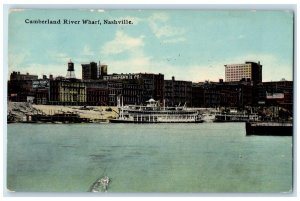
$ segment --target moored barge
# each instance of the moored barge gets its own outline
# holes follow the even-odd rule
[[[27,115],[25,121],[22,121],[22,123],[88,123],[91,121],[87,118],[81,118],[79,114],[68,112],[64,112],[60,113],[56,113],[52,115],[41,114]]]
[[[291,122],[246,122],[246,135],[260,135],[279,136],[292,136],[293,134],[293,126]]]

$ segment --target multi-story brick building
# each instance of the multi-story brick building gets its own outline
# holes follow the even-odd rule
[[[34,92],[32,86],[32,84],[33,80],[12,80],[8,81],[8,100],[16,102],[27,102],[28,98],[30,97],[34,97]]]
[[[50,91],[49,104],[60,105],[86,105],[86,84],[80,80],[74,79],[66,79],[62,80],[51,80],[50,83]]]
[[[108,93],[110,94],[110,104],[116,103],[116,96],[119,95],[124,95],[122,90],[125,85],[123,85],[121,80],[127,80],[126,83],[129,80],[136,80],[137,86],[135,83],[135,87],[132,87],[131,89],[137,93],[136,90],[141,90],[141,94],[138,100],[135,98],[131,99],[137,101],[138,103],[142,102],[143,103],[152,98],[156,100],[158,100],[162,102],[164,97],[164,75],[162,74],[153,74],[143,73],[139,73],[137,74],[115,74],[104,76],[103,75],[103,80],[105,80],[109,81],[109,85],[108,83],[109,88],[112,93]],[[128,88],[127,87],[127,91],[130,91],[130,88]]]
[[[218,92],[217,85],[215,82],[210,82],[206,81],[206,82],[197,83],[193,83],[192,88],[192,106],[195,107],[218,107],[220,104],[220,96]]]
[[[134,104],[138,105],[143,103],[143,82],[140,81],[142,80],[136,79],[120,79],[118,80],[112,80],[108,81],[109,97],[109,105],[114,106],[118,105],[117,104],[118,95],[123,97],[123,104]]]
[[[143,83],[143,90],[142,101],[145,102],[152,98],[158,101],[163,102],[164,96],[164,75],[162,74],[158,74],[140,73],[141,79]]]
[[[184,105],[185,103],[187,106],[191,106],[192,104],[192,83],[191,81],[187,81],[175,80],[175,78],[173,75],[172,80],[165,80],[164,83],[164,94],[165,104],[168,106]]]
[[[19,72],[17,72],[13,71],[10,76],[10,81],[15,80],[34,80],[38,79],[38,76],[36,75],[30,75],[29,73],[23,74],[22,74]]]
[[[292,110],[293,102],[293,81],[288,81],[282,80],[284,81],[270,82],[265,82],[261,83],[256,86],[255,97],[255,103],[259,105],[259,104],[268,105],[279,105],[286,108],[287,109]]]
[[[38,76],[36,75],[30,75],[29,73],[23,74],[22,73],[13,71],[10,75],[10,79],[8,82],[8,100],[12,101],[23,102],[27,102],[30,97],[30,99],[34,98],[33,83],[33,81],[38,79]]]
[[[34,103],[39,104],[48,104],[49,98],[49,94],[50,80],[45,76],[43,76],[43,79],[34,80],[32,84],[32,86],[34,94],[35,100],[34,98]]]
[[[192,90],[192,106],[195,107],[240,107],[249,106],[253,104],[253,85],[249,82],[225,82],[219,81],[221,82],[211,82],[197,83],[193,83]]]
[[[234,82],[239,81],[243,79],[250,80],[254,82],[254,83],[258,83],[262,82],[262,65],[260,65],[260,62],[256,63],[257,62],[245,62],[245,64],[229,64],[225,65],[225,81],[228,82]]]
[[[85,81],[86,87],[86,93],[87,105],[105,105],[103,106],[109,105],[109,100],[108,95],[109,91],[107,81],[97,80],[98,81],[92,80],[88,81]]]

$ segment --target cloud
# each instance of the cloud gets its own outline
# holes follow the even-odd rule
[[[166,80],[170,80],[173,75],[176,80],[181,80],[197,82],[202,82],[206,80],[217,81],[220,79],[225,79],[225,71],[224,64],[236,64],[243,63],[246,61],[260,62],[263,66],[263,81],[278,81],[284,78],[287,80],[293,80],[293,73],[292,64],[284,63],[274,55],[270,54],[248,54],[220,61],[214,61],[208,64],[198,63],[185,65],[173,64],[163,60],[157,60],[150,56],[145,54],[142,47],[126,51],[130,53],[127,59],[116,59],[116,57],[109,57],[105,58],[105,62],[108,66],[109,73],[160,73],[164,74]],[[38,64],[22,65],[22,73],[26,73],[26,72],[40,76],[44,74],[46,75],[53,74],[55,77],[59,75],[65,76],[67,72],[67,62],[69,58],[65,60],[66,54],[62,53],[56,54],[61,57],[62,62],[56,65],[54,64]],[[75,74],[77,78],[81,78],[81,68],[78,61],[73,61],[75,64]],[[16,65],[9,68],[10,72],[15,71],[20,71]],[[21,58],[20,54],[18,58]]]
[[[134,37],[130,36],[122,31],[118,31],[114,39],[108,42],[103,46],[102,53],[106,53],[103,56],[104,62],[108,64],[109,73],[161,73],[165,75],[165,79],[171,79],[172,75],[178,80],[182,80],[198,82],[207,80],[216,81],[220,78],[224,78],[224,63],[218,64],[217,63],[211,64],[210,68],[204,64],[198,64],[182,65],[169,63],[168,60],[158,60],[146,54],[144,50],[144,36]],[[166,38],[165,43],[172,43],[185,40],[185,38],[183,37],[172,38]],[[125,59],[117,56],[120,53],[127,53],[127,57]],[[158,19],[168,20],[163,15]]]
[[[30,57],[30,55],[31,55],[29,51],[23,51],[22,53],[14,54],[10,52],[9,51],[8,58],[8,63],[9,67],[20,67],[21,64],[22,66],[26,58]]]
[[[272,54],[258,54],[252,53],[234,57],[236,58],[228,58],[224,60],[216,60],[206,64],[200,63],[193,64],[182,67],[178,66],[169,66],[170,69],[166,70],[166,75],[170,75],[169,71],[170,72],[180,79],[188,80],[192,80],[194,82],[198,82],[208,80],[213,81],[217,81],[220,79],[225,79],[225,64],[242,64],[248,61],[259,62],[262,66],[262,76],[263,82],[272,81],[279,81],[283,78],[292,81],[293,79],[293,63],[291,58],[290,62],[286,62],[281,59],[277,56]]]
[[[83,49],[82,55],[85,56],[93,56],[96,54],[92,51],[91,51],[90,47],[86,45],[85,45]]]
[[[47,75],[51,74],[55,77],[60,76],[58,75],[65,76],[66,76],[67,72],[67,67],[66,63],[65,66],[61,65],[50,64],[46,64],[32,63],[34,64],[26,65],[22,66],[22,71],[19,70],[21,69],[16,69],[13,67],[9,69],[10,73],[13,71],[20,71],[20,73],[27,73],[37,75],[38,75],[40,79],[43,75]],[[77,75],[75,71],[76,76],[79,77],[81,77],[81,73]]]
[[[50,58],[53,64],[54,63],[65,63],[69,61],[71,58],[72,60],[71,56],[63,52],[56,52],[50,51],[48,52],[47,53],[47,54]]]
[[[173,42],[172,43],[185,41],[184,38],[185,31],[183,28],[179,27],[172,26],[168,24],[169,22],[169,17],[167,14],[163,13],[155,13],[148,18],[148,23],[150,28],[155,36],[159,39],[166,43],[169,41]],[[177,39],[180,38],[180,40]]]
[[[103,47],[101,51],[102,54],[107,55],[113,55],[122,53],[126,51],[131,51],[133,50],[144,46],[144,39],[143,41],[144,36],[143,35],[138,37],[131,37],[128,35],[123,31],[117,31],[115,37],[112,41],[106,43]]]
[[[112,73],[146,73],[161,73],[165,75],[165,79],[167,80],[174,76],[176,80],[183,80],[197,82],[201,82],[207,80],[213,81],[217,81],[220,79],[225,79],[225,64],[241,64],[246,62],[244,61],[252,61],[256,62],[260,61],[261,65],[263,65],[263,76],[263,81],[278,81],[284,78],[287,80],[293,80],[293,74],[292,63],[285,63],[279,58],[274,55],[270,54],[249,54],[238,56],[234,58],[230,58],[223,60],[216,60],[206,64],[202,63],[196,63],[184,65],[172,64],[162,60],[157,60],[145,54],[141,49],[138,56],[132,52],[131,56],[127,59],[121,60],[107,60],[109,67],[109,71]]]
[[[287,80],[293,80],[293,58],[288,59],[288,58],[283,59],[273,54],[251,54],[243,56],[243,60],[244,59],[248,58],[248,60],[256,61],[257,63],[259,60],[262,66],[262,75],[263,81],[278,81],[284,78]]]
[[[179,37],[177,38],[166,39],[161,42],[163,43],[175,43],[182,42],[186,41],[186,38],[182,37]]]
[[[47,54],[51,59],[51,61],[52,63],[64,65],[65,64],[71,60],[76,64],[80,65],[80,63],[89,63],[89,62],[94,60],[96,54],[95,53],[90,47],[89,45],[85,45],[81,48],[82,50],[79,54],[78,56],[72,55],[62,52],[54,52],[52,51],[47,53]]]
[[[129,58],[125,60],[106,60],[106,62],[108,65],[110,73],[135,73],[146,72],[150,73],[151,72],[150,65],[149,65],[151,62],[151,58],[144,55],[143,56],[137,57],[132,56]]]
[[[224,77],[224,70],[219,70],[225,68],[221,64],[210,68],[205,65],[201,65],[193,64],[184,66],[171,64],[165,61],[159,61],[145,55],[141,55],[138,57],[131,57],[125,60],[107,60],[108,65],[110,73],[156,73],[156,74],[160,73],[164,74],[166,80],[170,80],[174,75],[176,80],[181,80],[197,82],[208,80],[213,81],[218,81],[219,79]]]
[[[245,37],[245,35],[241,34],[238,36],[238,39],[244,39]]]

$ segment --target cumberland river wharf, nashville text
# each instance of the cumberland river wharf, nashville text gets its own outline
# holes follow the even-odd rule
[[[84,24],[82,25],[88,24],[86,25],[93,24],[98,25],[107,24],[126,25],[133,24],[133,22],[132,21],[127,19],[117,20],[110,20],[106,19],[102,20],[97,19],[97,20],[84,19],[80,20],[60,19],[55,20],[45,19],[46,20],[37,19],[31,20],[33,19],[25,19],[25,23],[28,24],[62,24],[71,25],[75,25]]]

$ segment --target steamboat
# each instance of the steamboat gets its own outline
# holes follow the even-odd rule
[[[112,123],[202,123],[203,121],[198,111],[186,107],[186,103],[184,106],[170,107],[160,106],[159,101],[156,101],[153,99],[146,101],[147,105],[129,105],[123,106],[123,99],[122,97],[118,99],[118,118],[109,120]],[[122,101],[119,100],[122,99]]]

